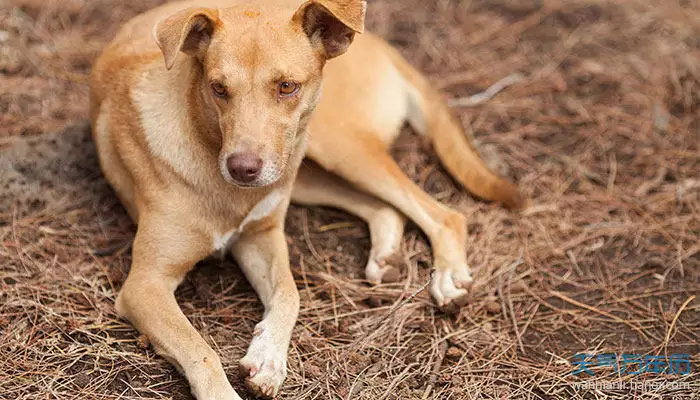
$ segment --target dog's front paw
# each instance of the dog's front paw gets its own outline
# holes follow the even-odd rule
[[[430,290],[439,307],[447,311],[453,311],[466,304],[469,298],[469,291],[472,285],[473,281],[469,267],[465,265],[460,267],[436,269],[433,274]]]
[[[256,329],[256,333],[245,357],[241,359],[239,365],[241,376],[245,378],[246,384],[249,390],[257,395],[272,398],[276,396],[286,376],[286,349],[280,349],[280,346],[273,341],[270,336],[260,324]]]
[[[213,371],[205,369],[209,366],[204,365],[204,370],[200,373],[196,372],[188,374],[188,379],[190,382],[192,395],[198,400],[243,400],[235,391],[227,379],[223,369]]]
[[[401,277],[401,273],[398,267],[402,261],[399,256],[395,254],[387,257],[370,257],[367,265],[365,271],[366,278],[371,284],[376,285],[383,283],[393,283],[399,281]]]

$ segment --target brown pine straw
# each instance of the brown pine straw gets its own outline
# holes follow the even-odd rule
[[[470,99],[453,110],[491,167],[516,180],[533,205],[519,215],[471,197],[445,173],[429,143],[406,129],[392,151],[399,165],[424,191],[469,216],[469,259],[476,281],[471,302],[455,314],[437,310],[424,286],[430,279],[432,256],[427,238],[409,222],[400,255],[403,281],[371,288],[362,277],[370,246],[365,223],[337,210],[292,206],[286,219],[291,263],[303,303],[289,353],[289,373],[279,398],[304,400],[620,399],[688,399],[700,392],[700,145],[700,5],[697,1],[671,2],[659,0],[475,0],[471,1],[371,0],[368,7],[367,29],[387,39],[451,99]],[[92,147],[86,147],[90,68],[95,57],[124,21],[162,0],[8,0],[0,4],[0,399],[191,399],[185,379],[151,349],[144,338],[115,313],[113,302],[129,271],[131,241],[136,229],[100,176]],[[232,261],[207,260],[191,273],[175,294],[185,314],[220,356],[234,386],[249,400],[236,369],[263,311],[255,294]],[[573,375],[575,354],[691,355],[692,369],[688,375],[616,373],[611,367],[593,366],[594,376]],[[633,390],[587,389],[580,385],[618,383],[661,384]]]

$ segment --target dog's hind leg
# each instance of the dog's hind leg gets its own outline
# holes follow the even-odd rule
[[[406,81],[406,92],[408,99],[408,107],[407,120],[415,131],[432,139],[435,150],[446,168],[455,179],[480,198],[499,202],[509,208],[517,210],[526,207],[527,199],[519,193],[517,186],[490,170],[464,132],[459,122],[452,113],[439,92],[393,48],[386,46],[387,53],[391,56],[393,64],[400,72]]]
[[[292,201],[299,204],[328,206],[341,209],[360,217],[368,223],[372,246],[365,271],[366,278],[373,284],[378,284],[384,282],[394,282],[400,278],[400,273],[396,256],[400,247],[406,218],[394,208],[379,199],[358,190],[336,176],[324,170],[314,163],[305,160],[298,173],[292,194]]]
[[[468,289],[472,281],[471,273],[466,261],[466,242],[467,238],[466,217],[433,199],[405,175],[389,154],[384,144],[377,135],[359,130],[346,132],[336,132],[332,135],[316,135],[310,145],[308,153],[311,158],[329,171],[337,174],[362,190],[383,200],[395,207],[415,222],[428,236],[433,247],[435,273],[431,285],[431,292],[440,307],[460,305],[467,299]]]

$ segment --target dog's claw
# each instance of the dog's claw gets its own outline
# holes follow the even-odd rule
[[[241,375],[245,377],[245,382],[248,389],[257,396],[263,396],[269,398],[275,397],[286,375],[286,369],[284,361],[280,360],[267,360],[263,361],[259,368],[253,365],[254,361],[247,357],[240,361],[240,367]]]
[[[468,303],[470,299],[470,289],[472,288],[473,282],[469,268],[465,265],[460,268],[436,269],[433,274],[431,286],[431,293],[435,299],[439,307],[447,312],[455,312]]]
[[[377,285],[383,283],[393,283],[399,281],[401,278],[401,274],[400,269],[395,266],[401,263],[401,261],[399,257],[394,255],[386,257],[378,259],[370,258],[364,272],[368,281],[369,280],[372,285]]]
[[[286,376],[286,351],[279,349],[275,344],[266,334],[265,329],[256,327],[257,334],[254,338],[249,347],[247,354],[239,363],[239,369],[241,376],[245,378],[245,382],[247,387],[250,391],[258,396],[272,398],[276,396]]]

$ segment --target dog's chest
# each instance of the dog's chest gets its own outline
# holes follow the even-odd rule
[[[281,202],[283,198],[282,192],[278,189],[272,191],[256,204],[237,227],[231,229],[225,232],[213,232],[213,248],[214,252],[222,252],[229,248],[238,238],[248,224],[265,218],[269,216],[274,212]]]

